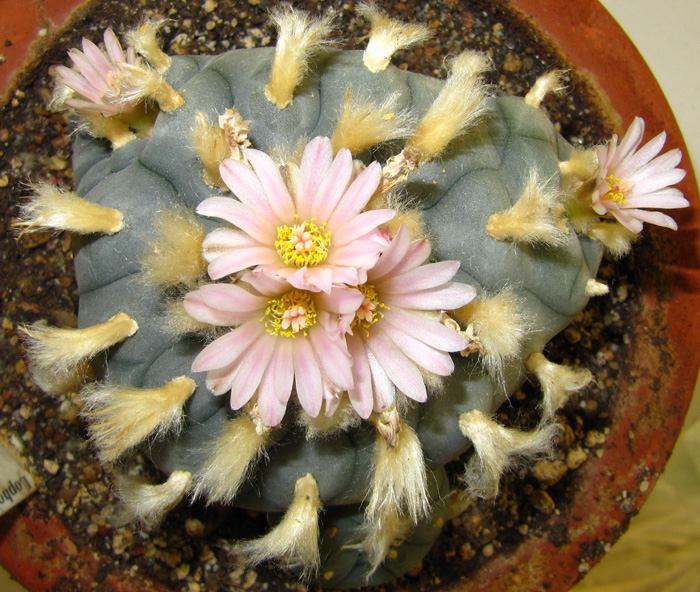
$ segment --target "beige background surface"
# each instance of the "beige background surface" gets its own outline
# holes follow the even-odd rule
[[[695,0],[666,0],[663,4],[657,0],[601,0],[602,4],[612,13],[638,47],[664,90],[682,130],[689,150],[689,160],[694,164],[696,172],[700,172],[700,26],[700,3]],[[643,537],[653,520],[643,513],[610,556],[591,572],[590,581],[583,588],[592,592],[642,592],[651,583],[656,592],[666,589],[660,581],[654,581],[653,575],[645,574],[644,578],[636,578],[634,573],[624,574],[629,569],[634,569],[626,558],[632,548],[637,548],[636,541]],[[700,480],[678,479],[680,473],[687,474],[689,460],[693,459],[691,445],[699,441],[700,422],[695,427],[687,430],[672,464],[660,484],[650,500],[649,506],[663,506],[668,496],[678,502],[678,487],[694,487]],[[694,592],[700,590],[700,554],[696,554],[700,531],[698,531],[693,547],[689,547],[690,558],[698,558],[697,572],[686,581],[682,575],[673,576],[676,585],[666,588]],[[5,571],[0,569],[0,592],[23,592],[23,588],[13,581]],[[692,493],[683,492],[679,501],[687,507],[695,507],[700,501],[700,488],[696,487]],[[697,385],[693,415],[700,418],[699,389]],[[674,529],[667,521],[660,524],[661,529]],[[700,464],[695,461],[696,476],[700,478]],[[625,75],[622,71],[619,78],[623,84]],[[541,0],[546,3],[562,0]],[[652,524],[651,528],[658,532],[658,527]]]

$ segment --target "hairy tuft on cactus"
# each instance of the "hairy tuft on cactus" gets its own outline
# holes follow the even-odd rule
[[[646,222],[676,229],[674,219],[658,210],[690,205],[673,185],[683,179],[678,149],[662,154],[664,133],[640,148],[645,123],[637,118],[621,141],[589,149],[574,148],[560,137],[540,106],[547,94],[563,90],[561,71],[545,75],[524,98],[494,96],[482,79],[491,62],[483,55],[468,51],[450,60],[445,82],[392,67],[391,54],[429,39],[426,28],[393,20],[372,4],[358,10],[372,23],[366,51],[337,51],[330,42],[333,15],[314,17],[285,5],[271,14],[279,35],[276,49],[234,50],[216,57],[168,56],[157,45],[158,22],[147,22],[128,33],[125,50],[111,29],[104,33],[104,50],[89,40],[68,53],[74,68],[57,67],[53,108],[70,110],[76,129],[74,145],[75,193],[38,183],[17,224],[23,233],[49,228],[85,235],[75,256],[80,295],[79,330],[35,325],[23,328],[31,370],[40,387],[51,394],[77,388],[92,442],[102,462],[128,464],[134,449],[142,449],[167,477],[163,483],[142,483],[120,474],[114,477],[124,504],[123,518],[153,527],[182,500],[229,504],[282,516],[266,535],[235,547],[249,565],[273,560],[328,588],[386,583],[411,569],[430,548],[447,514],[454,515],[464,495],[495,498],[503,472],[548,453],[556,437],[556,410],[593,379],[587,370],[553,364],[541,352],[551,338],[567,326],[592,297],[608,292],[596,276],[603,251],[624,255]],[[542,387],[539,423],[528,432],[498,424],[494,412],[530,376]],[[469,451],[459,483],[449,480],[444,465]]]

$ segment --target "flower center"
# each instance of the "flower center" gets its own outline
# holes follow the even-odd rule
[[[355,313],[355,317],[351,324],[351,328],[360,327],[368,334],[369,327],[384,316],[379,309],[384,308],[389,308],[380,302],[376,291],[372,285],[368,284],[364,284],[356,288],[363,294],[364,298],[362,303]]]
[[[633,183],[626,179],[615,178],[611,173],[605,179],[609,187],[609,192],[604,197],[608,200],[620,205],[626,203],[625,194],[632,188]]]
[[[267,332],[275,336],[294,337],[300,332],[306,337],[308,329],[316,323],[317,314],[310,293],[294,289],[277,298],[269,300],[265,315],[262,320],[265,324]]]
[[[278,239],[275,243],[278,252],[286,264],[300,267],[317,265],[326,259],[331,242],[330,233],[325,231],[325,223],[320,226],[315,225],[313,218],[311,222],[304,222],[291,226],[285,225],[277,228]]]

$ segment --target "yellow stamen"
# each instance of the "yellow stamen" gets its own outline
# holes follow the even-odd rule
[[[369,334],[368,330],[371,325],[384,316],[380,309],[387,308],[384,304],[380,302],[374,286],[368,284],[364,284],[356,288],[364,295],[364,300],[356,312],[355,317],[351,324],[351,328],[359,327],[364,330],[367,335]]]
[[[620,205],[626,203],[625,195],[632,187],[633,183],[626,179],[615,178],[611,173],[605,179],[610,189],[610,191],[602,197],[615,203]]]
[[[278,239],[275,243],[278,252],[286,264],[300,267],[317,265],[326,259],[331,242],[330,233],[325,231],[325,223],[320,226],[315,225],[313,218],[311,222],[304,222],[291,226],[285,225],[278,228]]]
[[[317,315],[312,298],[309,293],[297,289],[293,289],[278,298],[269,300],[265,315],[262,320],[265,324],[267,332],[275,336],[294,337],[301,332],[304,336],[308,335],[307,330],[315,324]]]

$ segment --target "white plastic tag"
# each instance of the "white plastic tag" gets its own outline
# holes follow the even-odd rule
[[[26,498],[35,491],[36,487],[33,476],[29,473],[19,461],[15,452],[0,434],[0,516]]]

